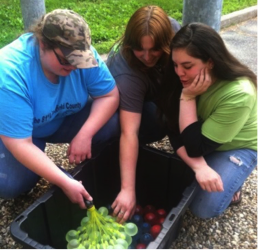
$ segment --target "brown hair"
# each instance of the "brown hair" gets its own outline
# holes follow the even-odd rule
[[[247,77],[257,88],[257,80],[256,76],[247,66],[243,64],[229,52],[220,36],[214,29],[207,25],[200,23],[190,23],[181,28],[174,37],[171,43],[171,53],[166,72],[162,81],[163,86],[160,101],[160,111],[167,116],[168,120],[175,124],[178,122],[179,110],[179,98],[181,93],[182,85],[178,77],[175,72],[172,60],[172,54],[174,49],[186,49],[186,52],[191,56],[200,59],[204,63],[211,59],[214,65],[212,72],[216,79],[232,81],[240,77]]]
[[[51,50],[58,47],[57,44],[52,41],[51,41],[43,35],[42,28],[42,22],[45,16],[44,14],[43,16],[38,19],[35,23],[30,26],[26,32],[31,32],[36,37],[37,41],[42,41],[42,43],[44,43],[46,49]]]
[[[122,55],[124,56],[128,63],[130,67],[135,68],[142,70],[146,70],[146,66],[135,57],[133,53],[133,49],[141,49],[141,41],[142,37],[148,35],[153,39],[155,45],[155,49],[162,49],[163,53],[160,60],[164,65],[169,59],[170,49],[169,45],[174,34],[170,21],[167,15],[164,10],[157,6],[145,6],[138,9],[131,17],[128,23],[124,34],[118,41],[118,47],[120,47]]]

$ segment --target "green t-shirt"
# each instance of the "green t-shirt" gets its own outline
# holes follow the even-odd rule
[[[216,81],[205,93],[200,96],[198,103],[198,118],[203,122],[202,127],[202,134],[208,138],[218,143],[223,144],[216,150],[223,151],[241,148],[247,148],[257,150],[257,95],[255,86],[246,78],[240,78],[232,82],[226,81]]]

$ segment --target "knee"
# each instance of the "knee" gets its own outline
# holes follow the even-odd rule
[[[209,219],[217,217],[222,214],[224,210],[223,211],[217,207],[212,204],[208,204],[204,205],[200,203],[194,202],[193,201],[189,207],[189,208],[193,215],[201,219]]]
[[[206,211],[197,210],[193,209],[190,207],[190,211],[191,211],[193,215],[201,219],[209,219],[214,218],[220,215],[222,213],[218,213],[211,210],[209,211],[206,210]]]
[[[17,198],[21,193],[22,195],[22,191],[18,188],[10,187],[1,187],[0,185],[0,198],[5,199],[12,199]]]
[[[9,182],[7,182],[11,184],[8,184],[4,182],[0,182],[0,198],[7,199],[12,199],[16,198],[20,195],[25,195],[29,193],[36,185],[39,179],[39,176],[34,175],[36,176],[31,180],[27,180],[29,179],[23,181],[15,180]]]

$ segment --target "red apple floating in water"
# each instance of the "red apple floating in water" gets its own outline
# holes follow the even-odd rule
[[[166,211],[163,209],[159,209],[156,211],[157,217],[162,218],[163,217],[164,219],[167,215]]]
[[[162,225],[165,220],[165,218],[163,217],[157,219],[157,224],[158,224]]]
[[[146,249],[146,245],[141,243],[140,243],[136,245],[136,249]]]
[[[143,213],[143,209],[140,205],[136,205],[135,213],[133,214],[142,215]]]
[[[144,218],[145,222],[149,223],[150,225],[154,225],[156,223],[157,219],[157,217],[154,213],[150,212],[146,214],[145,214]]]
[[[148,205],[144,207],[143,215],[144,214],[146,214],[152,212],[150,213],[155,213],[156,212],[156,208],[155,207],[151,205]]]
[[[150,230],[150,233],[154,239],[155,239],[160,232],[162,227],[160,226],[162,225],[153,225]]]

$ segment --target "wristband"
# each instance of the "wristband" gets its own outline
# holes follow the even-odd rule
[[[195,100],[195,97],[191,97],[193,98],[183,99],[185,98],[181,98],[178,100],[182,101],[186,101]]]

